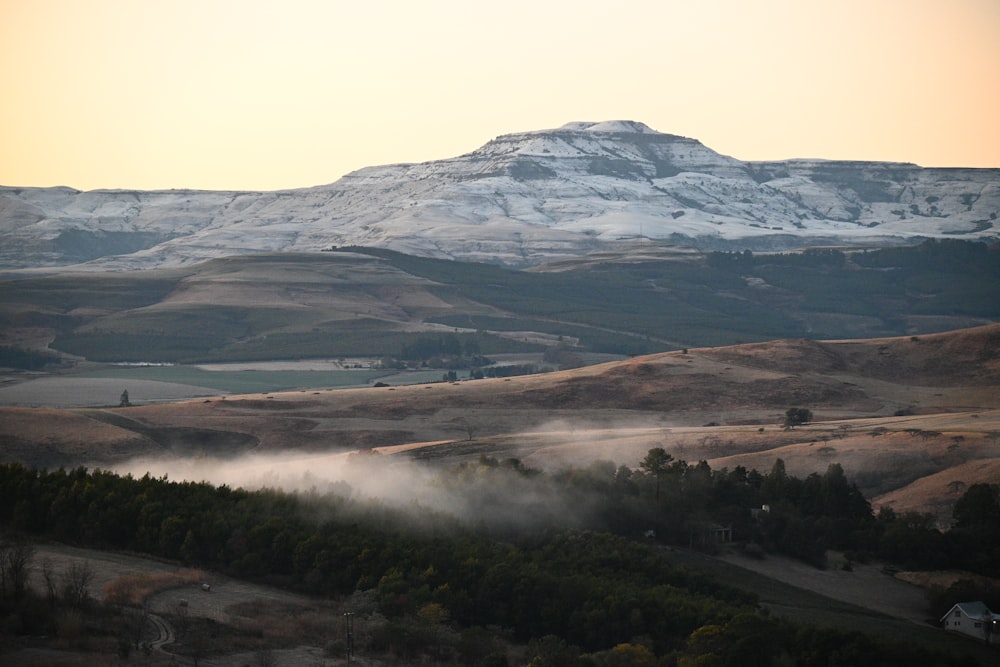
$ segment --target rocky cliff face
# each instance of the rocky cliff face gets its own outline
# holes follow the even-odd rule
[[[104,268],[139,268],[185,264],[226,255],[288,251],[319,251],[332,246],[359,245],[387,247],[414,254],[519,265],[529,265],[609,247],[641,236],[709,248],[781,249],[819,243],[875,246],[912,241],[922,237],[1000,239],[1000,169],[934,169],[909,164],[805,160],[745,162],[716,153],[696,140],[657,132],[636,121],[614,121],[599,123],[571,123],[557,129],[500,136],[467,155],[427,163],[378,166],[358,170],[329,185],[305,189],[268,192],[144,191],[77,191],[67,188],[0,188],[0,269],[87,263]]]

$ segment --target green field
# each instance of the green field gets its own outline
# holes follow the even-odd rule
[[[441,381],[442,371],[423,371],[402,373],[392,370],[371,370],[367,369],[332,371],[288,370],[264,370],[210,371],[191,366],[178,365],[174,366],[132,366],[116,367],[76,374],[72,377],[87,378],[107,378],[120,379],[124,382],[131,380],[148,380],[206,387],[229,393],[259,393],[300,389],[341,388],[368,385],[379,380],[392,384],[406,384]]]

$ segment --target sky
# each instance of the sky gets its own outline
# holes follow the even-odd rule
[[[443,159],[470,152],[500,134],[558,127],[570,121],[638,120],[658,131],[695,138],[716,151],[744,160],[811,158],[900,161],[929,166],[1000,167],[1000,0],[571,0],[453,0],[0,0],[0,185],[80,188],[273,190],[326,184],[365,166]]]

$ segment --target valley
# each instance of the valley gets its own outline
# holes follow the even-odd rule
[[[767,470],[779,455],[793,473],[806,475],[839,461],[872,501],[930,514],[947,526],[951,504],[973,482],[995,480],[1000,380],[997,324],[1000,283],[994,249],[958,241],[858,253],[824,250],[775,254],[678,252],[677,248],[644,246],[641,253],[602,253],[523,271],[415,257],[373,249],[228,258],[184,269],[30,276],[7,279],[0,294],[0,329],[4,343],[43,364],[40,368],[7,371],[0,392],[0,431],[5,459],[37,466],[120,466],[133,459],[196,457],[222,460],[239,455],[308,457],[373,449],[441,466],[485,456],[513,456],[545,469],[596,458],[634,466],[650,447],[661,446],[683,460]],[[786,409],[810,409],[813,422],[789,430],[782,425]],[[509,377],[473,379],[501,367],[519,370]],[[117,407],[122,390],[129,391],[130,407]]]
[[[53,270],[6,274],[0,290],[0,336],[7,366],[0,389],[0,473],[36,479],[8,484],[7,524],[64,542],[36,546],[72,574],[73,562],[111,563],[109,572],[140,552],[162,559],[134,565],[156,581],[192,564],[249,598],[201,597],[188,581],[148,596],[150,657],[229,665],[254,660],[332,664],[346,655],[343,639],[329,629],[355,609],[373,665],[396,659],[519,660],[539,649],[533,628],[560,617],[588,660],[613,660],[604,641],[696,655],[714,604],[737,605],[720,633],[742,640],[756,623],[778,633],[788,653],[828,632],[860,652],[876,650],[867,641],[910,641],[960,660],[967,646],[931,626],[934,601],[961,592],[943,579],[989,592],[994,582],[959,568],[944,573],[951,554],[969,552],[968,496],[1000,480],[1000,280],[995,247],[961,241],[928,241],[916,246],[863,251],[824,247],[782,253],[713,252],[642,242],[523,270],[405,255],[382,249],[233,257],[177,268],[122,272]],[[114,652],[114,628],[135,624],[136,607],[109,607],[94,590],[91,605],[104,611],[86,626],[60,601],[57,636],[96,638],[83,653]],[[830,487],[856,503],[850,519],[808,515]],[[586,632],[584,616],[553,607],[541,614],[537,600],[570,605],[577,595],[602,630]],[[802,489],[768,519],[760,502],[783,487]],[[702,542],[709,519],[729,522],[733,543]],[[650,457],[658,451],[669,463],[663,501]],[[45,662],[54,646],[43,642],[15,655]],[[696,606],[680,627],[665,625],[678,605]],[[897,576],[883,572],[882,558],[913,565]],[[981,574],[992,556],[986,550],[964,564]],[[67,557],[66,542],[106,548]],[[837,521],[858,522],[848,539]],[[793,622],[812,628],[802,635],[781,624]],[[474,625],[486,617],[500,619],[486,631]],[[322,590],[329,602],[301,595]]]
[[[678,461],[702,462],[720,475],[743,468],[773,474],[779,461],[789,476],[802,479],[841,469],[879,512],[922,513],[942,527],[951,526],[953,508],[971,486],[996,483],[1000,469],[1000,324],[934,334],[836,341],[792,339],[670,351],[532,375],[356,388],[316,388],[227,395],[118,407],[0,408],[0,439],[4,460],[48,469],[84,467],[116,473],[152,489],[171,481],[203,482],[225,489],[259,489],[265,499],[280,489],[313,501],[342,493],[354,505],[374,500],[377,507],[420,508],[424,516],[409,529],[448,515],[467,522],[491,520],[501,532],[524,522],[526,507],[541,523],[579,514],[583,507],[526,484],[537,471],[554,480],[569,469],[597,471],[620,464],[640,471],[649,452],[661,447]],[[82,563],[95,574],[91,595],[99,601],[105,586],[136,571],[148,581],[176,580],[146,597],[147,622],[135,658],[153,664],[178,658],[221,667],[248,662],[335,664],[345,654],[343,614],[357,614],[356,636],[365,664],[388,664],[400,654],[433,655],[447,645],[447,656],[501,654],[520,661],[539,647],[483,633],[466,649],[455,630],[437,629],[427,605],[415,617],[387,618],[378,611],[391,602],[385,577],[373,589],[324,601],[287,591],[288,575],[260,575],[249,560],[237,561],[237,572],[205,571],[189,582],[179,560],[140,561],[131,555],[43,544],[36,546],[36,583],[44,565],[64,574]],[[936,581],[922,573],[886,574],[878,562],[851,562],[858,556],[828,551],[825,570],[776,554],[751,557],[737,544],[701,552],[666,546],[656,559],[666,571],[696,573],[755,598],[772,627],[788,622],[816,624],[852,643],[864,632],[888,642],[905,642],[928,655],[990,661],[992,650],[943,633],[932,625],[928,596],[944,589],[913,586],[907,580]],[[134,627],[136,612],[124,610],[89,622],[87,642],[66,624],[58,632],[72,644],[20,643],[7,652],[25,665],[113,653],[113,628]],[[481,475],[499,460],[528,477],[510,487],[485,487],[463,501],[439,481],[466,470]],[[788,406],[808,406],[812,419],[792,427],[785,423]],[[382,549],[406,540],[419,555],[425,542],[404,530]],[[384,508],[364,522],[396,534],[384,515]],[[466,566],[455,564],[422,575],[458,577]],[[356,570],[366,562],[355,555],[343,563]],[[226,549],[240,548],[239,529]],[[211,593],[198,589],[201,581],[211,581]],[[450,608],[464,608],[457,597]]]

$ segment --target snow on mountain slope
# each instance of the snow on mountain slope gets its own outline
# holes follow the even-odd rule
[[[808,160],[745,162],[716,153],[696,140],[660,133],[632,120],[594,123],[573,122],[556,129],[503,135],[466,155],[426,163],[376,166],[352,172],[333,184],[305,189],[268,192],[144,191],[78,191],[67,188],[0,188],[0,268],[15,268],[87,263],[101,268],[137,268],[184,264],[226,255],[281,251],[318,251],[332,246],[359,245],[387,247],[413,254],[522,265],[586,253],[641,236],[710,248],[789,248],[811,243],[881,245],[926,237],[999,238],[1000,169],[926,169],[910,164]]]

